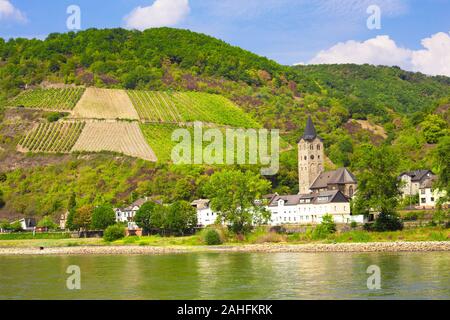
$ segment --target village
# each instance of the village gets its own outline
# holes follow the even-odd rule
[[[331,215],[335,223],[347,225],[354,224],[361,225],[375,221],[377,211],[368,215],[352,215],[351,201],[358,192],[358,183],[355,175],[346,168],[341,168],[331,171],[324,171],[324,165],[325,153],[322,139],[318,136],[312,120],[308,118],[305,131],[298,144],[299,194],[289,195],[269,194],[255,201],[270,213],[269,226],[302,225],[316,225],[321,223],[324,216]],[[434,188],[434,184],[437,178],[431,170],[426,169],[401,173],[398,178],[401,182],[401,194],[404,199],[418,198],[418,203],[408,206],[412,210],[431,210],[435,209],[440,199],[444,197],[445,193]],[[135,201],[128,206],[120,208],[114,208],[116,222],[126,225],[127,235],[143,235],[143,231],[135,221],[135,216],[144,204],[153,201],[148,197],[144,197]],[[197,228],[201,229],[212,225],[225,223],[220,217],[219,212],[213,211],[210,199],[199,199],[191,202],[191,206],[196,209],[197,219]],[[48,232],[48,227],[38,227],[35,218],[23,218],[12,223],[20,224],[22,230],[32,232]],[[66,230],[68,212],[61,216],[59,224],[60,230]],[[97,236],[102,233],[94,232],[90,235]],[[164,205],[160,201],[156,201],[160,205]]]

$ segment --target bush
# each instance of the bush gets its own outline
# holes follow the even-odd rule
[[[353,229],[357,228],[358,224],[356,221],[352,221],[350,225],[351,228]]]
[[[52,112],[48,114],[47,117],[46,116],[48,122],[56,122],[60,119],[66,116],[66,114],[65,113],[57,112]]]
[[[279,234],[285,234],[287,232],[286,228],[285,228],[282,226],[274,226],[270,228],[270,232],[271,232]]]
[[[211,229],[207,230],[204,236],[204,242],[208,245],[218,245],[222,244],[222,240],[218,231],[214,229]]]
[[[373,225],[373,230],[376,231],[382,232],[387,231],[393,231],[402,230],[403,228],[403,224],[402,222],[396,214],[390,213],[380,213],[379,217],[378,217]]]
[[[286,236],[274,232],[270,232],[257,237],[257,238],[255,242],[259,244],[264,243],[276,243],[285,242],[287,238]]]
[[[115,241],[121,239],[125,237],[125,227],[124,227],[121,225],[115,224],[117,225],[108,226],[104,232],[103,240],[110,242]]]
[[[22,226],[19,221],[17,221],[13,223],[10,226],[10,230],[14,232],[19,232],[23,231]]]
[[[38,222],[37,227],[42,228],[46,228],[50,230],[53,230],[58,228],[58,226],[49,216],[45,216]]]
[[[315,228],[312,233],[312,237],[314,240],[327,238],[327,236],[336,232],[336,225],[332,216],[330,215],[326,215],[322,217],[322,223]]]

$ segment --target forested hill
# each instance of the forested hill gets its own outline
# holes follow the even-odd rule
[[[184,30],[157,27],[143,32],[120,29],[90,30],[60,34],[51,34],[45,40],[13,39],[0,42],[0,214],[55,214],[64,210],[73,191],[78,195],[77,203],[101,204],[106,202],[127,204],[138,196],[148,195],[168,201],[204,197],[201,186],[215,168],[182,168],[168,164],[154,164],[110,153],[82,155],[36,154],[31,155],[17,152],[16,147],[31,128],[47,124],[49,117],[45,110],[29,110],[5,107],[24,89],[73,86],[159,91],[166,96],[191,91],[222,95],[244,110],[243,119],[249,116],[263,127],[280,129],[284,140],[294,146],[303,132],[307,116],[311,115],[318,131],[324,141],[326,153],[332,163],[327,163],[327,169],[335,166],[353,166],[352,159],[364,143],[393,145],[399,156],[399,171],[433,167],[432,154],[440,138],[449,134],[450,112],[450,78],[426,76],[422,74],[407,72],[397,68],[349,65],[285,66],[208,36]],[[289,151],[281,153],[280,173],[271,179],[273,192],[286,193],[298,193],[298,174],[296,149],[285,148]],[[80,88],[72,88],[64,92],[84,91]],[[6,205],[2,210],[2,192]]]

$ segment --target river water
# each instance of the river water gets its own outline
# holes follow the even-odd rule
[[[125,256],[0,256],[0,299],[195,299],[380,299],[450,299],[450,252],[422,252],[420,253],[278,253],[274,254],[250,253],[195,253],[171,255]],[[65,273],[70,265],[79,266],[81,275],[80,280],[81,290],[69,290],[66,284],[67,278],[72,275]],[[367,268],[372,265],[378,266],[380,270],[381,290],[369,290],[367,284],[368,277]]]

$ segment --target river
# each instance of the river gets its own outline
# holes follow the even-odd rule
[[[196,253],[167,255],[101,256],[0,256],[0,299],[195,299],[398,299],[450,299],[450,252],[421,252],[419,253],[275,253],[271,254],[253,253]],[[369,290],[367,286],[367,268],[372,265],[378,266],[380,271],[381,290]],[[78,266],[81,274],[80,282],[81,290],[69,290],[66,285],[66,279],[72,275],[65,273],[70,265]]]

